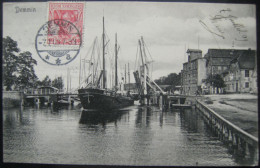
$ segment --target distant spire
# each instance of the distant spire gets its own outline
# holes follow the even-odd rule
[[[198,50],[200,48],[199,45],[199,34],[198,37]]]

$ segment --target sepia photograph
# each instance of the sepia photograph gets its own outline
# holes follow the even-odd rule
[[[4,1],[2,5],[2,160],[3,167],[28,165],[37,167],[64,166],[209,166],[259,166],[258,125],[257,15],[258,6],[254,3],[211,2],[141,1],[28,1],[21,2]]]

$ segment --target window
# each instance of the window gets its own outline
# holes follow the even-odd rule
[[[249,77],[249,70],[245,70],[245,77]]]
[[[249,82],[245,82],[245,88],[249,88]]]
[[[218,66],[218,69],[219,71],[223,69],[222,68],[221,66]]]

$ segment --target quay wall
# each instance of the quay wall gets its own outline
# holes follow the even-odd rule
[[[218,114],[213,110],[208,107],[207,106],[207,105],[198,100],[196,100],[196,102],[195,106],[203,116],[203,117],[207,122],[207,124],[211,126],[216,134],[220,137],[220,139],[232,146],[238,153],[247,157],[252,157],[256,159],[257,160],[259,155],[258,144],[258,138],[257,138],[241,129]]]
[[[22,101],[21,102],[23,95],[22,97],[22,92],[16,91],[3,91],[2,94],[3,92],[2,96],[3,100],[2,104],[4,108],[15,107],[16,107],[20,106]]]

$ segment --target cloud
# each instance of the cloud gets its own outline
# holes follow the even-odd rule
[[[165,76],[172,72],[178,73],[182,69],[182,65],[187,59],[186,51],[188,48],[201,49],[204,56],[209,48],[231,48],[233,41],[236,48],[256,48],[256,25],[255,6],[250,4],[194,3],[150,2],[122,2],[85,2],[84,44],[81,49],[80,53],[76,59],[68,65],[57,67],[48,65],[40,59],[35,49],[34,43],[36,34],[38,30],[47,20],[47,3],[16,3],[4,4],[3,17],[3,37],[8,35],[18,42],[19,47],[23,51],[28,51],[32,52],[33,56],[37,61],[39,65],[35,68],[38,76],[42,78],[49,74],[53,78],[62,74],[66,78],[67,67],[79,67],[80,57],[89,59],[91,55],[87,55],[96,36],[98,37],[101,44],[102,24],[102,17],[105,16],[105,29],[110,41],[108,45],[110,52],[106,56],[109,62],[113,60],[115,37],[115,33],[117,33],[120,49],[119,54],[120,66],[130,62],[131,71],[134,68],[138,46],[138,40],[142,35],[154,62],[154,76],[157,78],[161,76]],[[234,41],[239,34],[234,32],[231,22],[226,20],[222,22],[212,23],[209,18],[218,15],[222,9],[231,8],[232,14],[237,17],[236,22],[243,24],[246,28],[248,41]],[[223,28],[225,40],[209,32],[200,24],[199,19],[206,23],[215,33],[216,29],[216,25]],[[16,14],[14,10],[16,6],[28,6],[28,4],[36,7],[37,13],[33,14],[27,13],[22,13]],[[75,76],[75,87],[78,82]],[[53,73],[48,72],[51,69]],[[148,50],[147,55],[149,56]]]

